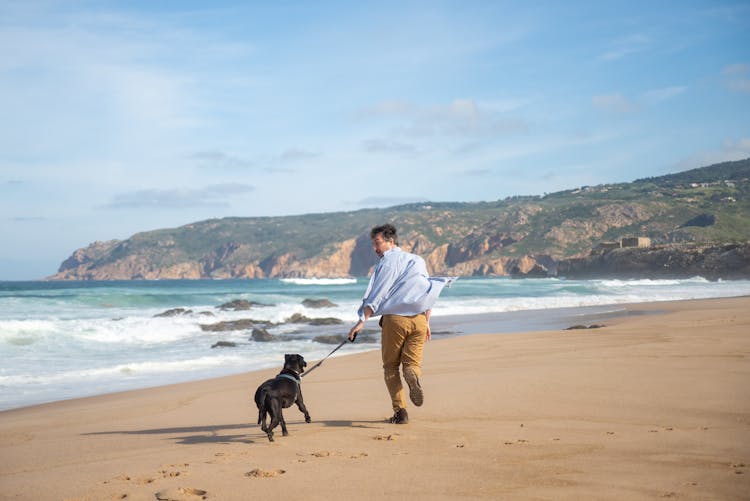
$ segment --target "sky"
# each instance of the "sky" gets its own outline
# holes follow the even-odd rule
[[[95,241],[127,238],[136,233],[214,218],[273,216],[355,210],[426,201],[492,201],[518,195],[541,195],[580,186],[622,182],[750,157],[750,1],[573,1],[275,1],[0,1],[0,280],[32,280],[52,275],[72,252]]]

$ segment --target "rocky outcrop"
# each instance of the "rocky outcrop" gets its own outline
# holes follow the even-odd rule
[[[614,249],[606,252],[596,253],[586,257],[563,260],[557,264],[557,275],[572,278],[685,278],[700,276],[709,279],[737,279],[750,277],[750,242],[716,245],[668,245],[651,248],[630,248]]]

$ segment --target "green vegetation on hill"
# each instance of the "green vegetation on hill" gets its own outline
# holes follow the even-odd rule
[[[388,208],[280,217],[241,218],[235,217],[196,222],[181,227],[139,233],[126,240],[95,244],[79,251],[61,265],[57,278],[138,277],[200,277],[314,275],[320,266],[320,273],[365,274],[373,261],[367,232],[374,225],[390,221],[398,227],[402,246],[424,255],[437,269],[467,273],[484,273],[482,266],[495,260],[545,255],[557,260],[586,254],[599,243],[634,236],[650,237],[654,244],[697,242],[723,243],[750,240],[750,158],[627,183],[580,187],[539,197],[512,197],[492,202],[469,203],[443,202],[416,203]],[[320,264],[344,247],[350,241],[349,263]],[[177,265],[183,271],[158,272]]]

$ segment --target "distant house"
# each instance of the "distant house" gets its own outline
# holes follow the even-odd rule
[[[626,237],[616,241],[601,242],[592,250],[595,252],[607,252],[614,249],[635,247],[640,248],[647,248],[651,247],[651,239],[647,237]]]
[[[604,252],[614,249],[620,248],[621,246],[621,242],[617,241],[619,242],[602,242],[597,245],[594,249],[595,251]]]
[[[625,248],[626,247],[630,247],[647,248],[651,246],[651,239],[647,237],[627,237],[621,239],[621,247]]]

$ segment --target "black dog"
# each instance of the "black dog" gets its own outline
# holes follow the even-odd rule
[[[297,354],[286,354],[284,366],[281,372],[273,379],[269,379],[259,386],[254,397],[255,402],[259,410],[258,423],[263,431],[267,433],[269,441],[273,441],[273,430],[280,422],[283,436],[288,435],[285,421],[282,412],[282,408],[288,408],[295,402],[299,409],[303,413],[307,424],[312,420],[304,404],[300,384],[300,376],[307,364],[302,356]],[[266,425],[266,415],[270,415],[270,425]]]

